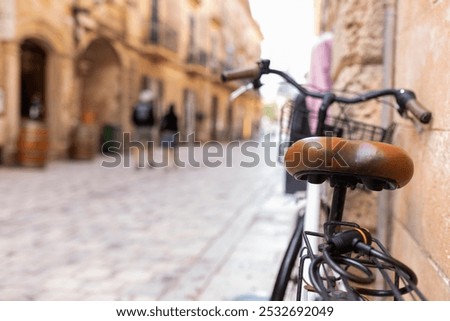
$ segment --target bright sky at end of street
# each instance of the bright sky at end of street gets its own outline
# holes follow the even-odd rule
[[[315,40],[314,29],[314,13],[313,0],[249,0],[253,17],[258,23],[264,38],[261,47],[262,49],[261,58],[270,59],[272,67],[288,72],[292,76],[299,82],[305,82],[304,76],[309,70],[311,52],[311,48]],[[274,99],[276,92],[276,84],[280,82],[281,78],[274,76],[263,77],[264,86],[262,92],[265,98],[269,100]]]

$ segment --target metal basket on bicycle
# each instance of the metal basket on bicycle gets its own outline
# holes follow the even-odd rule
[[[281,163],[287,148],[298,140],[306,137],[313,136],[313,130],[311,130],[317,123],[317,114],[310,111],[297,102],[289,101],[281,107],[279,134],[279,158]],[[364,140],[391,143],[396,124],[394,122],[387,128],[370,124],[355,120],[342,113],[337,116],[329,116],[325,121],[325,135],[340,137],[353,140]]]
[[[317,123],[317,114],[308,110],[304,101],[298,98],[294,101],[288,101],[281,109],[279,132],[279,155],[281,159],[284,155],[286,149],[296,141],[306,137],[313,136],[314,128]],[[352,140],[359,140],[376,141],[388,143],[391,142],[396,125],[393,123],[386,128],[355,120],[350,117],[341,111],[340,115],[334,116],[328,116],[325,122],[325,134],[327,135],[340,137]]]
[[[395,128],[395,124],[391,124],[388,128],[377,126],[359,121],[354,120],[349,117],[345,115],[341,115],[336,117],[330,117],[328,123],[331,129],[338,137],[342,137],[347,139],[356,140],[363,140],[376,141],[390,143],[392,140],[393,133]]]

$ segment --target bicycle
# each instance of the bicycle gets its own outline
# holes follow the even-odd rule
[[[400,188],[408,183],[413,173],[413,163],[405,151],[399,147],[361,137],[361,140],[353,140],[332,136],[323,136],[329,128],[336,134],[341,135],[345,128],[329,127],[326,122],[328,109],[334,103],[355,104],[385,96],[393,96],[396,100],[395,108],[401,116],[408,117],[409,112],[423,124],[430,123],[432,114],[417,102],[414,92],[403,89],[386,89],[368,92],[349,98],[330,92],[321,93],[308,90],[284,72],[270,68],[270,60],[261,60],[255,67],[222,72],[222,81],[245,79],[257,81],[265,74],[277,74],[299,91],[301,95],[322,99],[322,104],[319,110],[315,136],[299,140],[288,148],[285,158],[285,166],[288,172],[296,178],[308,181],[306,212],[298,221],[280,268],[270,300],[283,300],[296,259],[300,257],[296,289],[296,300],[310,296],[321,299],[332,300],[364,300],[369,297],[382,298],[391,297],[396,300],[402,300],[408,294],[410,298],[424,300],[424,296],[417,287],[417,277],[409,267],[392,257],[381,243],[370,235],[369,231],[352,222],[343,222],[343,211],[347,189],[354,188],[359,184],[370,190],[377,191]],[[316,187],[328,180],[333,190],[333,195],[322,232],[317,231],[320,212],[320,189]],[[378,274],[385,283],[381,288],[372,286]],[[386,132],[381,130],[382,135],[386,138]],[[308,284],[303,287],[303,281]],[[374,134],[377,128],[373,127]]]

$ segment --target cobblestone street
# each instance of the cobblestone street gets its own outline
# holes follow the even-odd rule
[[[221,166],[216,168],[198,167],[163,169],[105,168],[100,165],[105,158],[99,157],[89,162],[53,161],[44,169],[0,168],[0,188],[2,197],[0,219],[0,300],[233,300],[241,297],[268,296],[295,217],[295,203],[283,194],[284,172],[280,165],[271,167],[261,161],[258,166],[248,168],[238,165],[243,157],[237,149],[233,154],[233,167]]]

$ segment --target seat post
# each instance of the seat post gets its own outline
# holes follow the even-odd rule
[[[335,184],[333,191],[333,195],[331,207],[328,219],[328,222],[341,222],[343,217],[343,212],[345,203],[347,188],[347,184]],[[335,225],[328,225],[328,228],[325,232],[327,236],[331,236],[335,231]]]

